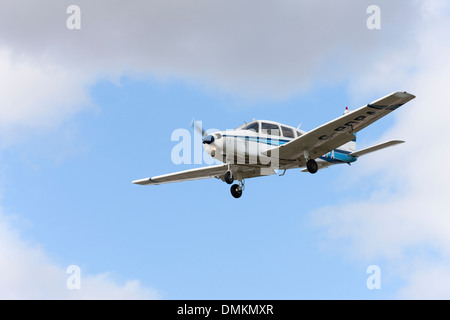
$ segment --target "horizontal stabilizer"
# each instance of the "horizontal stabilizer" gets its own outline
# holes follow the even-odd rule
[[[364,155],[383,149],[389,147],[404,143],[405,141],[398,140],[395,140],[391,141],[383,143],[364,149],[352,153],[349,155],[357,158]]]

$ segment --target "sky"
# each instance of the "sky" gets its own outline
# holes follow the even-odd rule
[[[352,1],[166,1],[49,1],[4,0],[0,7],[0,299],[450,299],[450,226],[449,209],[450,153],[447,149],[450,92],[447,87],[450,70],[450,5],[444,0]],[[343,114],[345,107],[357,108],[395,91],[407,91],[418,97],[358,134],[357,149],[397,138],[407,143],[363,157],[351,166],[334,166],[313,175],[290,169],[285,175],[248,179],[242,199],[231,198],[228,185],[215,179],[146,187],[131,184],[132,180],[203,166],[198,164],[175,164],[170,155],[177,142],[170,138],[177,129],[192,131],[189,124],[194,117],[208,129],[232,129],[255,118],[273,120],[308,131]],[[80,10],[80,29],[69,29],[67,8],[75,3]],[[380,29],[368,29],[369,5],[380,7]],[[379,267],[380,288],[369,289],[370,265]],[[75,275],[79,287],[70,286]]]

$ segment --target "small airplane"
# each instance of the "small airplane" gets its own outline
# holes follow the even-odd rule
[[[350,164],[358,160],[362,156],[392,146],[405,142],[400,140],[394,140],[356,151],[356,133],[415,98],[415,96],[406,92],[395,92],[354,111],[346,110],[343,115],[308,132],[286,125],[272,121],[256,120],[242,125],[234,130],[220,131],[213,134],[206,134],[200,127],[194,127],[202,132],[203,137],[202,141],[203,147],[212,158],[219,160],[222,164],[207,166],[133,181],[134,184],[145,185],[153,185],[210,178],[217,178],[231,185],[231,193],[234,198],[240,198],[244,189],[245,179],[276,174],[278,170],[284,170],[283,174],[289,169],[303,168],[302,172],[316,173],[320,170],[336,164]],[[237,180],[239,184],[232,184]]]

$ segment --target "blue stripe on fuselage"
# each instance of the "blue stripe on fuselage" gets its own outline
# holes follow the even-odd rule
[[[291,141],[291,140],[275,138],[267,138],[251,136],[225,135],[221,135],[224,137],[241,138],[246,140],[255,142],[260,143],[264,143],[270,145],[277,145],[275,146],[283,145]]]
[[[358,158],[348,155],[352,152],[344,150],[336,149],[332,151],[319,158],[323,160],[332,163],[348,163],[355,162]],[[260,143],[264,143],[270,145],[283,145],[293,140],[293,139],[288,140],[288,139],[265,138],[261,137],[252,136],[230,135],[223,135],[223,137],[241,138],[246,140],[255,142]]]

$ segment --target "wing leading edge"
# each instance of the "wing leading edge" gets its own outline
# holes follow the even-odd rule
[[[156,185],[175,182],[188,181],[218,177],[224,174],[227,170],[228,165],[224,164],[222,165],[217,165],[211,166],[192,169],[173,173],[133,181],[132,183],[142,185]]]
[[[156,185],[177,182],[188,181],[212,178],[224,179],[224,175],[228,169],[228,164],[217,165],[204,167],[186,170],[168,174],[132,181],[132,183],[142,185]],[[276,173],[273,169],[248,165],[231,165],[233,176],[237,179],[244,179],[272,175]]]

